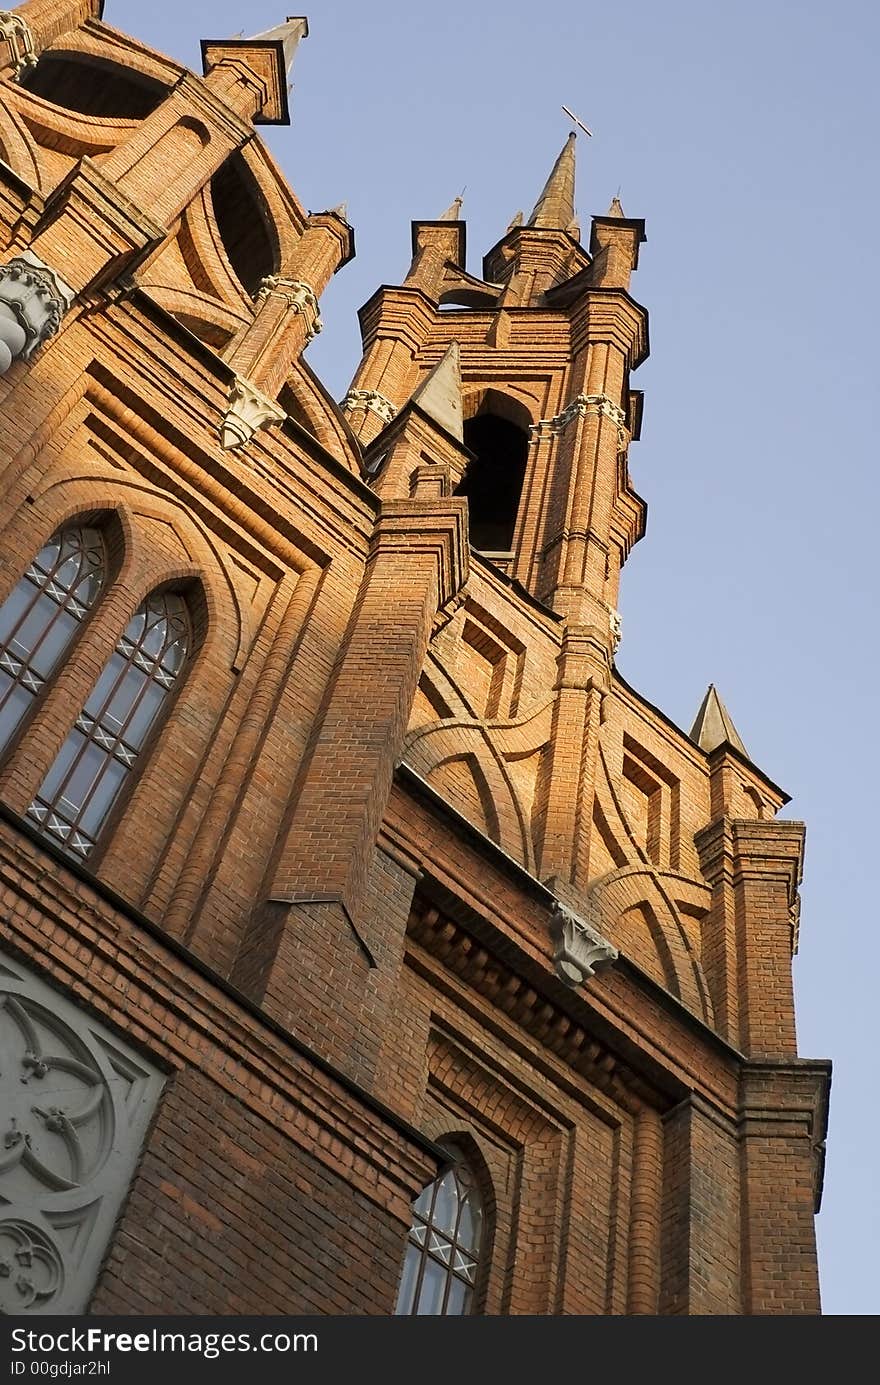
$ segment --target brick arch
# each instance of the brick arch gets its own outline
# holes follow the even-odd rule
[[[502,391],[493,387],[489,387],[464,393],[462,403],[464,420],[469,420],[481,414],[492,414],[513,424],[528,435],[530,426],[537,421],[537,411],[532,401],[526,402],[511,391]]]
[[[361,451],[360,446],[343,411],[304,361],[300,359],[294,363],[278,399],[296,423],[300,424],[337,460],[356,476],[361,477]]]
[[[499,1202],[496,1189],[496,1183],[477,1131],[457,1124],[454,1119],[445,1119],[442,1110],[428,1110],[423,1117],[423,1127],[427,1136],[443,1147],[452,1146],[459,1152],[473,1174],[477,1185],[483,1213],[477,1275],[474,1290],[474,1311],[480,1313],[484,1311],[490,1272],[495,1248],[497,1217]]]
[[[204,585],[209,616],[210,638],[224,644],[231,665],[246,655],[253,633],[251,618],[241,603],[225,559],[207,526],[174,497],[162,494],[135,477],[104,478],[61,476],[45,488],[31,506],[21,507],[29,525],[39,518],[49,534],[70,516],[88,509],[115,510],[129,539],[132,577],[144,595],[162,580],[198,576]],[[138,533],[138,516],[167,523],[182,547],[178,563],[160,563]],[[18,525],[13,523],[9,532],[14,532]]]
[[[667,988],[695,1013],[711,1024],[713,1020],[713,1008],[701,960],[692,949],[688,933],[679,916],[678,903],[706,912],[710,903],[710,890],[683,876],[638,864],[614,871],[594,882],[588,893],[592,916],[598,928],[626,953],[627,934],[633,941],[636,918],[632,911],[640,911],[639,916],[646,926],[641,940],[653,939],[660,974],[667,978]]]
[[[484,786],[493,807],[497,834],[486,831],[508,854],[530,866],[532,862],[532,851],[527,817],[506,765],[482,727],[455,722],[428,727],[409,742],[405,754],[406,763],[430,783],[445,764],[466,760],[475,780],[478,791]]]

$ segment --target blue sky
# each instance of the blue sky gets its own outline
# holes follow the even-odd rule
[[[442,0],[314,1],[294,71],[293,128],[269,132],[269,142],[304,205],[316,211],[347,199],[359,253],[323,297],[324,332],[309,348],[309,362],[340,398],[360,355],[355,311],[380,282],[399,282],[408,262],[410,220],[437,216],[464,186],[471,270],[520,207],[528,212],[570,127],[559,106],[569,104],[595,132],[579,140],[578,205],[584,224],[620,190],[627,215],[646,217],[648,239],[633,290],[651,311],[652,356],[633,381],[646,392],[643,439],[630,454],[634,483],[649,504],[648,533],[623,571],[620,670],[646,696],[687,729],[709,681],[716,681],[753,759],[794,797],[787,813],[808,823],[800,950],[795,966],[801,1054],[835,1060],[825,1201],[817,1224],[825,1312],[868,1315],[880,1311],[877,1077],[871,1036],[880,965],[875,864],[879,851],[873,787],[880,774],[876,744],[878,483],[876,365],[880,283],[876,265],[879,6],[866,0],[801,1],[636,0],[613,6],[581,0]],[[287,16],[280,0],[107,0],[104,20],[197,67],[199,39],[264,30]]]

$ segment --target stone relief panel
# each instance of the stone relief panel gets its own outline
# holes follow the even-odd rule
[[[164,1082],[163,1075],[126,1044],[20,964],[0,952],[0,1315],[73,1314],[84,1312],[107,1244]]]

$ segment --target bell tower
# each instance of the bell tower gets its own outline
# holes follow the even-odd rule
[[[519,213],[499,242],[485,255],[481,280],[469,274],[464,265],[465,230],[456,202],[439,220],[413,223],[413,261],[401,288],[382,287],[361,312],[365,354],[345,403],[352,425],[367,447],[453,340],[460,343],[465,420],[464,441],[473,453],[458,491],[469,498],[472,546],[572,625],[588,630],[608,663],[618,636],[617,595],[621,566],[644,530],[645,507],[629,482],[628,445],[640,433],[641,395],[630,388],[630,376],[647,354],[647,314],[628,292],[644,233],[643,221],[627,218],[616,198],[606,215],[592,218],[589,252],[581,242],[574,204],[576,137],[570,134],[526,223]]]

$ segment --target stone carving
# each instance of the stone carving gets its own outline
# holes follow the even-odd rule
[[[361,390],[351,389],[345,397],[341,406],[344,411],[351,412],[357,409],[361,409],[373,411],[386,423],[390,423],[396,415],[397,411],[394,405],[378,391],[372,390]]]
[[[589,395],[579,394],[560,414],[551,418],[540,420],[531,427],[532,437],[539,437],[549,434],[560,434],[574,418],[593,412],[610,418],[621,431],[626,425],[626,416],[623,410],[605,395]]]
[[[10,55],[13,64],[15,77],[19,81],[28,69],[36,65],[38,58],[32,32],[23,18],[18,14],[5,10],[0,10],[0,38],[9,45]]]
[[[249,442],[258,430],[283,421],[286,415],[281,407],[261,392],[244,377],[236,376],[231,387],[230,400],[219,430],[221,445],[228,450],[237,449]]]
[[[555,945],[553,960],[558,975],[568,986],[575,987],[592,977],[599,968],[612,964],[618,957],[618,950],[594,928],[564,905],[557,901],[550,919],[551,936]]]
[[[306,325],[306,344],[316,335],[322,331],[323,325],[320,315],[318,299],[312,287],[304,281],[288,279],[278,275],[265,276],[261,282],[256,302],[261,302],[270,296],[282,298],[290,308],[304,317]]]
[[[789,914],[791,929],[791,953],[793,957],[798,954],[801,910],[801,900],[800,895],[796,893],[789,910]]]
[[[58,275],[30,251],[24,251],[0,267],[0,374],[4,374],[18,356],[28,360],[40,346],[58,331],[64,315],[74,298],[74,292]]]
[[[0,1315],[10,1315],[43,1309],[54,1311],[54,1300],[64,1284],[64,1272],[61,1257],[49,1238],[37,1228],[25,1221],[10,1219],[4,1216],[0,1221]]]
[[[84,1309],[163,1083],[158,1072],[108,1031],[23,968],[0,954],[0,1313],[79,1313]]]
[[[622,618],[620,614],[617,610],[609,609],[609,628],[611,636],[611,640],[612,654],[615,654],[619,646],[622,636]]]

